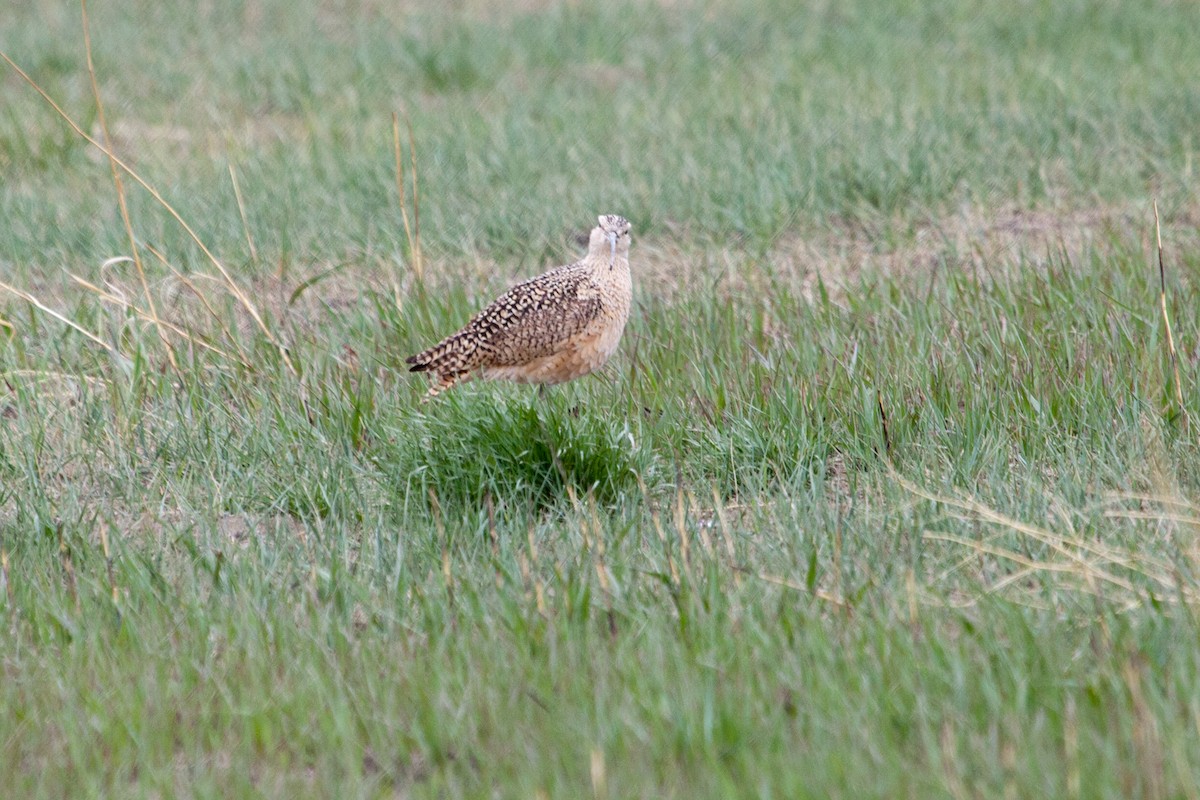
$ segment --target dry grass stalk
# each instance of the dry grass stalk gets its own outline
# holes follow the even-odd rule
[[[840,597],[820,589],[815,588],[810,592],[806,586],[787,579],[763,573],[755,573],[738,566],[738,571],[748,574],[764,582],[807,594],[810,594],[818,599],[831,604],[845,611],[853,611],[852,606],[845,600]]]
[[[410,166],[412,173],[413,205],[413,240],[411,244],[414,251],[414,259],[418,273],[424,276],[424,266],[421,245],[419,215],[419,184],[415,153],[415,140],[410,119],[406,112],[405,121],[409,143]]]
[[[24,300],[48,315],[68,326],[103,348],[120,361],[126,358],[118,349],[108,342],[52,308],[41,302],[38,298],[26,291],[19,289],[4,282],[0,282],[0,289]]]
[[[1044,530],[1004,515],[979,502],[969,498],[955,498],[932,494],[894,474],[895,479],[909,492],[925,499],[963,511],[971,518],[975,518],[1013,530],[1050,547],[1060,554],[1082,565],[1088,563],[1083,556],[1091,556],[1152,578],[1156,577],[1136,565],[1141,564],[1167,573],[1172,567],[1167,562],[1139,553],[1111,548],[1101,544]]]
[[[671,551],[668,538],[666,534],[658,508],[653,502],[649,491],[640,473],[637,477],[639,488],[646,506],[649,510],[651,521],[666,557],[673,585],[678,586],[680,582],[680,572],[675,559]]]
[[[1110,503],[1131,502],[1142,504],[1156,504],[1184,509],[1200,514],[1200,507],[1184,499],[1174,497],[1132,492],[1114,492],[1107,496],[1106,501]]]
[[[86,61],[92,92],[96,105],[97,117],[106,148],[120,213],[127,237],[133,262],[150,312],[149,317],[156,327],[161,341],[166,349],[168,359],[173,369],[179,371],[173,348],[163,328],[147,281],[138,246],[135,238],[127,205],[126,196],[121,174],[111,150],[112,142],[97,81],[93,60],[86,0],[81,0],[81,12]]]
[[[60,381],[66,383],[86,383],[90,385],[103,387],[107,384],[105,380],[96,376],[82,375],[77,375],[49,370],[15,369],[0,374],[0,381],[7,382],[8,378],[20,378],[27,383],[29,378],[36,382]]]
[[[1170,522],[1190,526],[1194,528],[1200,528],[1200,517],[1164,512],[1134,511],[1122,509],[1109,509],[1104,512],[1104,517],[1126,519],[1140,521],[1149,521]]]
[[[408,214],[403,161],[399,130],[399,115],[393,111],[392,119],[394,158],[396,166],[396,180],[402,218],[415,276],[418,282],[424,284],[424,268],[420,244],[419,217],[419,190],[415,154],[415,139],[409,118],[405,115],[409,144],[409,152],[412,177],[413,209],[413,222],[411,226]],[[399,304],[397,283],[397,304]]]
[[[231,360],[237,357],[207,342],[188,331],[178,326],[154,316],[138,307],[124,298],[95,285],[80,277],[72,274],[71,278],[86,289],[96,294],[99,299],[122,307],[132,312],[140,318],[152,322],[158,326],[161,332],[169,331],[183,338],[193,345],[209,351]],[[249,367],[248,362],[243,361],[243,365]]]
[[[1075,696],[1067,692],[1064,713],[1063,735],[1066,764],[1068,797],[1077,800],[1081,795],[1081,773],[1079,761],[1079,747],[1078,724]]]
[[[684,485],[681,470],[677,463],[676,470],[676,487],[673,508],[673,517],[674,525],[680,544],[680,556],[685,572],[690,572],[690,540],[686,524],[686,511],[684,505]]]
[[[68,591],[77,615],[81,612],[81,602],[78,592],[76,574],[70,549],[66,541],[63,523],[57,524],[58,552]]]
[[[714,555],[714,546],[708,530],[710,526],[703,509],[698,502],[692,491],[688,490],[686,494],[687,501],[691,516],[695,521],[695,528],[705,554],[710,560]]]
[[[1015,563],[1027,568],[1019,576],[1023,577],[1042,572],[1061,573],[1084,576],[1098,573],[1089,573],[1086,564],[1043,561],[1030,558],[1013,550],[948,534],[925,532],[923,538],[933,541],[944,541],[972,548],[979,554],[996,556]],[[1100,571],[1098,574],[1106,581],[1129,592],[1136,592],[1135,587],[1127,581]],[[1012,576],[1008,576],[989,588],[989,593],[993,593],[999,589],[1019,579]]]
[[[877,405],[881,422],[882,435],[884,444],[886,459],[890,462],[892,455],[892,447],[890,434],[888,417],[884,405],[881,391],[877,389],[876,394]]]
[[[974,796],[968,789],[963,780],[961,772],[963,760],[959,752],[958,739],[955,726],[951,718],[947,718],[942,724],[939,736],[939,741],[941,756],[941,764],[946,786],[954,800],[964,800]]]
[[[536,573],[531,572],[534,587],[536,607],[539,614],[548,618],[548,613],[545,601],[545,593],[543,583]],[[533,564],[539,564],[538,551],[534,535],[534,527],[532,521],[527,529],[528,563]]]
[[[1020,567],[1017,571],[1001,578],[987,587],[984,594],[994,594],[1030,577],[1042,574],[1051,574],[1077,579],[1077,590],[1099,597],[1104,595],[1101,586],[1124,593],[1127,607],[1139,606],[1149,592],[1161,601],[1176,597],[1190,603],[1200,602],[1200,593],[1193,587],[1180,587],[1175,568],[1166,561],[1127,549],[1108,546],[1034,526],[1009,517],[973,499],[936,495],[896,475],[892,475],[900,485],[912,494],[958,511],[964,519],[974,522],[985,522],[1016,533],[1050,548],[1060,558],[1053,560],[1041,559],[986,541],[975,540],[943,533],[925,532],[924,539],[942,541],[972,549],[974,557],[989,556],[1002,559]],[[1150,588],[1136,586],[1133,581],[1112,572],[1113,567],[1147,579]]]
[[[0,590],[3,594],[9,607],[13,607],[13,591],[9,577],[9,557],[6,549],[0,547],[0,586]]]
[[[610,797],[607,785],[605,756],[603,750],[599,747],[591,749],[590,760],[590,776],[593,798],[598,799]]]
[[[228,166],[232,186],[252,262],[258,263],[258,255],[255,243],[249,227],[248,220],[235,169],[231,161]]]
[[[111,598],[114,606],[119,606],[119,589],[115,581],[112,556],[109,543],[107,523],[99,525],[102,550],[106,565],[107,578],[111,593]]]
[[[243,365],[250,366],[249,358],[234,335],[232,331],[206,297],[196,286],[192,281],[167,260],[163,254],[147,242],[144,246],[158,259],[161,264],[169,269],[175,278],[197,298],[211,317],[221,329],[230,345],[237,350],[237,358]]]
[[[1155,798],[1169,797],[1163,786],[1166,780],[1164,754],[1166,750],[1161,736],[1159,720],[1148,702],[1144,688],[1146,663],[1142,656],[1128,656],[1122,666],[1121,671],[1133,712],[1133,736],[1134,754],[1137,770],[1145,782],[1144,797]]]
[[[1156,200],[1153,204],[1155,220],[1158,264],[1160,277],[1160,306],[1166,332],[1169,359],[1173,372],[1175,397],[1183,430],[1187,432],[1189,421],[1183,398],[1177,351],[1175,344],[1167,306],[1165,272],[1160,221]]]
[[[726,554],[730,564],[734,564],[736,557],[736,551],[726,514],[726,507],[722,502],[718,491],[715,485],[710,487],[713,501],[713,513],[719,525],[726,550]],[[737,508],[736,504],[733,508]]]
[[[223,265],[202,240],[195,231],[160,193],[108,147],[90,135],[51,98],[49,94],[4,52],[0,50],[0,57],[53,108],[75,133],[106,155],[110,160],[139,185],[176,221],[220,274],[227,289],[247,311],[261,332],[276,350],[293,375],[299,376],[300,372],[288,353],[286,346],[272,333],[254,305]]]

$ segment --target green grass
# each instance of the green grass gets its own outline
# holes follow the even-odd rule
[[[201,13],[142,2],[91,8],[98,79],[118,151],[167,196],[248,291],[270,334],[258,328],[171,219],[142,192],[129,188],[135,234],[173,265],[142,252],[156,308],[182,331],[164,348],[131,264],[100,265],[128,250],[107,168],[7,66],[0,76],[0,277],[96,336],[103,347],[12,293],[0,294],[0,789],[3,796],[530,797],[1194,797],[1200,778],[1200,481],[1196,184],[1200,11],[1188,3],[832,4],[734,0],[696,4],[528,5],[498,13],[472,1],[386,14],[370,5],[254,3]],[[571,235],[604,210],[633,219],[636,307],[620,351],[603,374],[547,391],[471,382],[428,406],[402,358],[464,320],[493,290],[576,253]],[[97,123],[74,4],[0,9],[0,46],[89,130]],[[416,142],[428,291],[417,291],[396,195],[390,114],[404,107]],[[1151,198],[1164,210],[1168,303],[1180,357],[1185,417],[1175,403],[1152,251]],[[71,274],[128,299],[133,308],[104,300]],[[229,165],[239,174],[247,225],[231,191]]]

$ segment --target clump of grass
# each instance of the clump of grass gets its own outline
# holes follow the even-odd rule
[[[374,453],[375,464],[392,477],[396,494],[420,497],[432,492],[441,503],[479,507],[489,495],[496,502],[536,508],[552,507],[566,502],[569,496],[590,496],[606,506],[637,493],[639,476],[646,476],[653,462],[624,419],[598,415],[592,406],[572,404],[568,397],[535,397],[529,388],[520,396],[505,396],[500,392],[479,391],[446,398],[423,413],[414,412],[397,420],[404,427],[383,434],[394,440]]]

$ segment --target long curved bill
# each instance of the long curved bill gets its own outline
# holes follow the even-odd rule
[[[615,254],[617,242],[617,234],[611,231],[606,234],[610,244],[610,269],[615,266]]]

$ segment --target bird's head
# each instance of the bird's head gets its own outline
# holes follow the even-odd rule
[[[595,258],[601,258],[607,256],[610,263],[610,269],[614,266],[618,255],[627,258],[629,249],[631,225],[626,219],[619,215],[601,215],[598,219],[599,225],[592,230],[589,241],[589,255]]]

